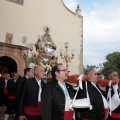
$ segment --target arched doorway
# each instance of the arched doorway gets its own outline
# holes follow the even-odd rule
[[[10,57],[6,56],[2,56],[1,58],[0,56],[0,76],[1,78],[4,74],[5,73],[10,73],[11,74],[12,73],[17,72],[17,65],[15,61],[15,60]]]

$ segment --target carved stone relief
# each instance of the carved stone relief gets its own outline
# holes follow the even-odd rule
[[[5,43],[12,44],[13,37],[13,33],[8,33],[7,31],[6,36]]]

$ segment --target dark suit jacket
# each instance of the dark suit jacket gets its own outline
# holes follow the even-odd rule
[[[92,110],[91,110],[88,108],[83,109],[83,108],[75,110],[77,111],[77,115],[80,114],[80,117],[80,118],[78,117],[77,119],[81,120],[80,119],[81,118],[82,120],[82,118],[86,118],[90,120],[104,120],[104,105],[103,101],[102,96],[100,93],[93,85],[90,81],[86,82],[89,84],[87,84],[88,90],[88,92],[90,100],[92,106]],[[77,99],[81,98],[85,98],[87,97],[86,92],[86,86],[84,81],[83,84],[83,90],[79,89],[77,96]]]
[[[4,79],[0,79],[0,108],[3,104],[3,92],[5,85],[5,79],[3,78]]]
[[[17,104],[18,104],[17,110],[18,108],[17,112],[18,116],[24,115],[23,107],[25,106],[29,106],[36,107],[38,106],[38,100],[39,86],[35,78],[31,78],[24,80],[24,85],[23,83],[22,88],[20,93],[20,97]],[[42,90],[44,87],[45,83],[42,81],[41,80],[41,84]]]
[[[17,80],[16,85],[16,96],[18,101],[20,99],[20,95],[22,88],[24,85],[24,83],[26,79],[26,77],[21,77]]]
[[[4,94],[3,93],[3,92],[5,85],[5,79],[4,78],[0,80],[0,95]]]
[[[3,90],[4,92],[5,82],[5,78],[4,78],[0,80],[0,107],[4,104],[2,103],[6,101],[7,100],[4,101],[4,96],[3,98],[4,95]],[[7,93],[5,96],[7,97]]]
[[[98,87],[104,97],[107,99],[108,92],[109,88],[109,86],[106,86],[106,91],[101,90],[99,86]]]
[[[46,85],[43,91],[42,90],[41,98],[42,104],[41,102],[42,108],[41,106],[42,116],[42,120],[63,120],[64,118],[65,102],[65,97],[64,93],[62,89],[58,84],[58,81],[56,80],[54,80],[50,82],[46,84]],[[74,95],[73,93],[73,89],[72,86],[66,83],[66,86],[71,99],[73,99]]]
[[[16,96],[16,82],[12,79],[13,80],[9,80],[7,84],[8,92],[8,96]]]

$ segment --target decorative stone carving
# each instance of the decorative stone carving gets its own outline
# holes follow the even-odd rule
[[[7,31],[6,36],[5,43],[12,44],[13,37],[13,33],[8,33]]]
[[[77,5],[77,8],[75,12],[76,12],[76,15],[81,16],[81,11],[79,5]]]

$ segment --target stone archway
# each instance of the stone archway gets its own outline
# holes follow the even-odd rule
[[[2,62],[2,64],[4,60],[8,62],[4,63],[4,66],[2,65],[0,66],[5,68],[3,69],[6,69],[6,72],[8,68],[10,69],[8,71],[9,73],[16,72],[21,75],[23,75],[23,71],[25,67],[25,61],[23,56],[23,52],[24,50],[28,50],[28,48],[24,46],[15,45],[11,44],[5,43],[0,42],[0,59]],[[13,67],[14,68],[10,68],[9,66]],[[6,67],[5,65],[6,63],[7,65]]]
[[[2,56],[1,58],[0,56],[0,73],[2,77],[4,74],[5,73],[11,73],[9,74],[16,72],[17,72],[17,67],[18,69],[17,64],[14,59],[13,59],[10,57],[6,56]]]

